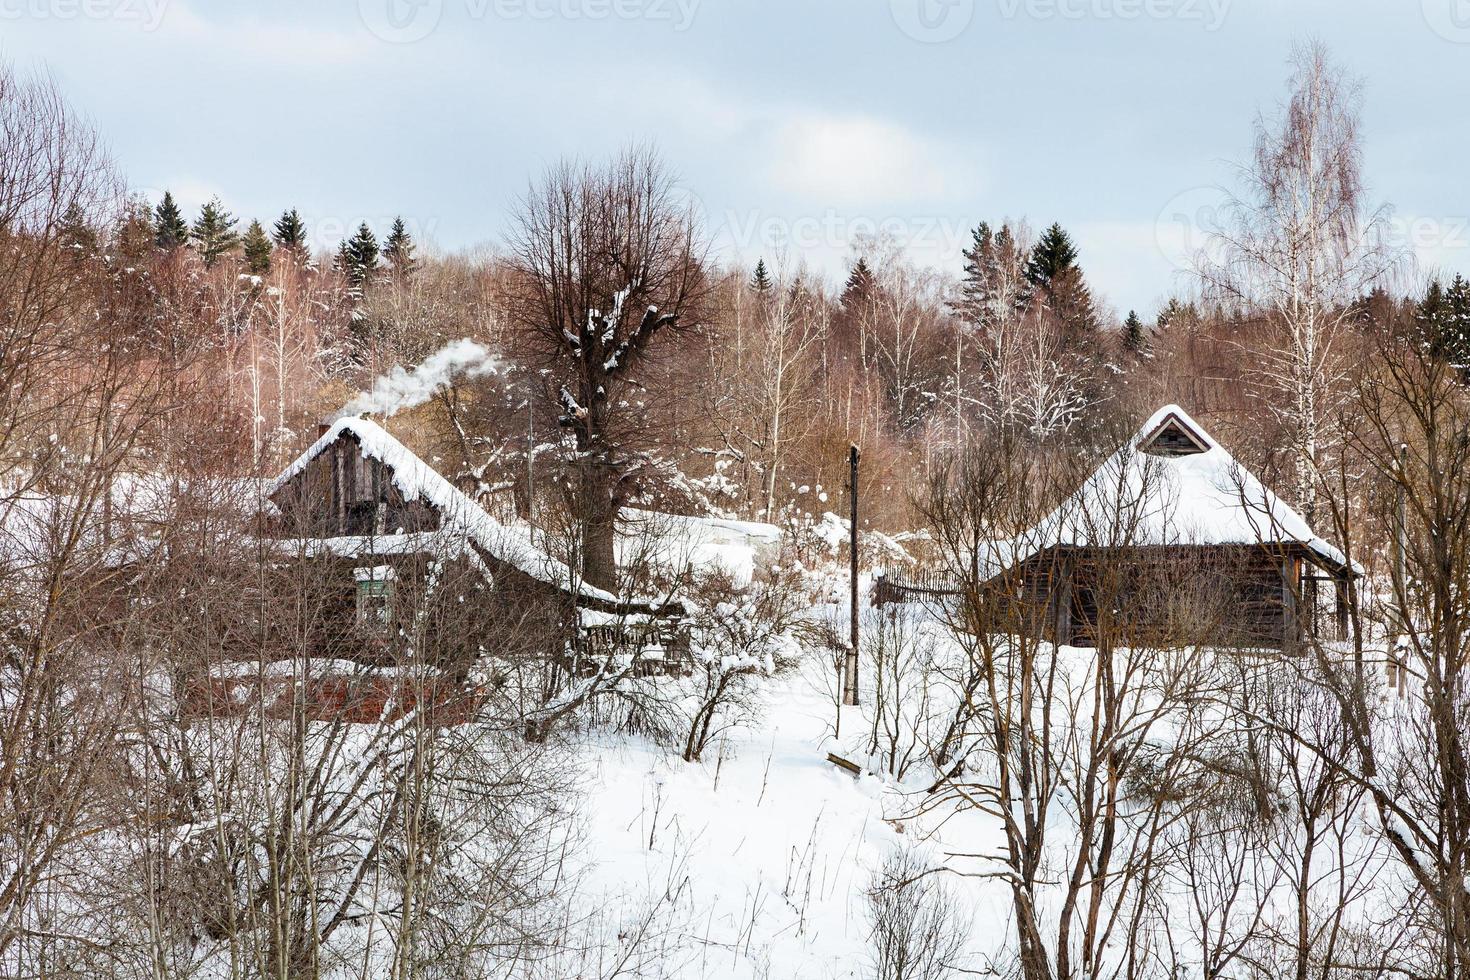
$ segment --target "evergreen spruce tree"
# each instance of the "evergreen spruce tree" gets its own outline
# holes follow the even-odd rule
[[[219,259],[231,252],[239,243],[239,235],[233,230],[238,221],[223,206],[218,198],[213,198],[203,206],[192,228],[191,235],[207,269],[213,267]]]
[[[1142,321],[1134,310],[1130,310],[1128,315],[1124,322],[1122,339],[1125,350],[1136,357],[1146,355],[1148,347],[1148,339],[1146,329]]]
[[[76,202],[68,206],[61,219],[57,231],[58,242],[75,258],[86,258],[96,254],[98,247],[99,237],[88,221],[84,211]]]
[[[404,279],[413,272],[416,265],[413,255],[415,245],[401,217],[396,217],[392,225],[389,234],[384,243],[382,254],[389,264],[395,277]]]
[[[273,226],[273,237],[276,247],[294,252],[299,256],[304,255],[306,250],[306,232],[304,224],[297,211],[293,208],[283,213]]]
[[[840,304],[845,312],[852,313],[860,309],[871,300],[875,287],[875,279],[864,258],[859,257],[852,269],[840,299]]]
[[[971,246],[963,251],[965,261],[959,296],[951,307],[969,323],[982,327],[990,327],[1001,321],[1021,316],[1030,305],[1031,290],[1029,284],[1020,274],[1023,270],[1023,258],[1009,225],[1003,224],[998,232],[993,232],[987,222],[981,222],[972,232]]]
[[[1171,328],[1186,325],[1196,317],[1196,312],[1192,304],[1183,304],[1176,298],[1171,297],[1167,304],[1161,309],[1156,318],[1156,334]]]
[[[1375,285],[1367,294],[1360,298],[1356,305],[1358,310],[1352,318],[1369,329],[1390,328],[1397,315],[1398,304],[1394,297],[1382,285]]]
[[[337,259],[337,266],[347,280],[349,287],[354,290],[360,290],[377,270],[380,251],[376,238],[366,223],[362,223],[352,238],[344,241],[339,248]]]
[[[995,238],[988,224],[983,221],[972,232],[971,246],[962,252],[964,263],[959,296],[952,308],[967,321],[978,324],[983,321],[991,294],[991,275],[994,264]]]
[[[1427,286],[1424,296],[1415,307],[1414,321],[1424,342],[1436,356],[1446,356],[1444,338],[1448,309],[1443,286],[1436,279]]]
[[[1070,237],[1057,222],[1044,232],[1033,249],[1024,272],[1026,280],[1037,290],[1056,316],[1074,336],[1086,336],[1096,329],[1096,316],[1091,296],[1080,267],[1077,263],[1078,253]]]
[[[189,229],[181,211],[169,191],[165,191],[163,198],[156,208],[154,216],[155,236],[154,242],[160,249],[173,250],[186,244],[189,238]]]
[[[771,289],[772,283],[763,258],[759,258],[749,284],[751,289],[759,294],[764,295]]]
[[[270,271],[273,247],[271,239],[267,236],[259,220],[252,220],[241,242],[247,270],[251,275],[262,276]]]
[[[355,275],[351,250],[348,239],[342,239],[333,260],[333,267],[351,283]]]
[[[1074,338],[1086,338],[1096,330],[1097,320],[1093,300],[1080,268],[1074,266],[1058,274],[1044,294],[1050,307]]]
[[[1058,223],[1054,223],[1043,234],[1034,247],[1025,270],[1025,276],[1032,285],[1043,290],[1049,290],[1057,278],[1066,271],[1076,266],[1078,256],[1075,246],[1068,235]]]
[[[1440,347],[1449,362],[1459,368],[1470,366],[1470,282],[1458,274],[1443,295],[1443,310],[1440,320]]]

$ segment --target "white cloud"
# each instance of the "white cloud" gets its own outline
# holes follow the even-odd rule
[[[768,176],[770,184],[787,192],[836,205],[878,205],[903,201],[926,201],[952,195],[974,196],[979,180],[978,165],[955,144],[928,140],[893,122],[865,116],[841,116],[804,113],[789,116],[777,125]]]
[[[180,0],[170,0],[156,26],[156,35],[166,43],[184,46],[192,50],[208,50],[216,55],[257,64],[272,64],[297,69],[307,66],[321,68],[371,63],[373,58],[381,55],[384,46],[358,23],[350,22],[337,29],[322,29],[283,21],[267,22],[250,17],[232,15],[227,19],[208,19]]]

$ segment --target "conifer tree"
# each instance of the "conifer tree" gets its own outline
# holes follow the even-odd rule
[[[1142,356],[1147,353],[1148,345],[1148,339],[1146,329],[1142,321],[1134,310],[1130,310],[1124,323],[1123,334],[1123,344],[1126,351],[1135,356]]]
[[[1155,332],[1160,333],[1167,329],[1187,324],[1196,317],[1196,312],[1192,304],[1183,304],[1177,298],[1171,297],[1167,304],[1161,309],[1156,318]]]
[[[189,238],[189,229],[181,211],[170,192],[166,191],[154,214],[155,236],[155,244],[161,249],[172,250],[185,245]]]
[[[1438,356],[1443,356],[1446,352],[1444,346],[1444,329],[1447,316],[1447,306],[1443,286],[1437,279],[1430,282],[1423,297],[1415,307],[1414,322],[1418,327],[1424,343],[1428,345],[1430,350]]]
[[[1461,368],[1470,366],[1470,282],[1458,274],[1444,294],[1439,333],[1441,350],[1450,363]]]
[[[752,290],[760,294],[766,294],[770,289],[772,284],[766,267],[763,258],[759,258],[749,284]]]
[[[841,306],[845,312],[851,313],[860,309],[871,300],[875,287],[875,279],[871,270],[863,257],[859,257],[852,269],[840,299]]]
[[[994,236],[987,222],[982,221],[972,232],[971,246],[963,251],[964,264],[959,297],[953,305],[956,312],[973,324],[981,322],[990,294],[989,281],[995,247]]]
[[[396,217],[392,225],[389,234],[384,243],[382,254],[389,264],[395,277],[404,279],[413,272],[416,265],[413,255],[415,245],[401,217]]]
[[[206,267],[212,267],[239,244],[239,235],[233,230],[238,221],[227,211],[216,196],[204,205],[191,230],[191,235]]]
[[[1097,326],[1096,313],[1091,295],[1080,268],[1074,266],[1058,274],[1044,294],[1050,307],[1074,338],[1085,338],[1094,332]]]
[[[283,213],[273,226],[273,238],[277,247],[292,251],[299,255],[304,255],[306,250],[306,232],[304,224],[297,211],[293,208]]]
[[[242,240],[242,247],[247,269],[251,275],[262,276],[270,271],[273,247],[272,243],[258,220],[252,220]]]
[[[1025,278],[1038,292],[1063,325],[1075,336],[1085,336],[1093,332],[1096,326],[1096,316],[1090,292],[1077,261],[1078,253],[1070,237],[1057,222],[1044,232],[1033,249],[1025,270]]]
[[[1053,223],[1043,234],[1034,247],[1026,267],[1025,275],[1029,282],[1043,290],[1048,290],[1060,275],[1076,266],[1078,256],[1075,246],[1069,236],[1058,223]]]
[[[989,328],[1000,321],[1020,316],[1030,304],[1031,286],[1022,276],[1024,261],[1009,225],[1004,225],[995,233],[987,223],[982,221],[972,232],[972,245],[963,252],[965,262],[959,297],[953,304],[953,309],[972,325]]]
[[[351,239],[344,240],[339,247],[336,264],[346,279],[350,288],[359,291],[377,269],[380,250],[376,238],[364,221]]]
[[[351,282],[354,277],[353,263],[351,250],[348,239],[342,239],[333,260],[333,267]]]
[[[58,228],[58,239],[61,245],[77,258],[89,257],[97,252],[99,237],[95,229],[91,227],[83,210],[77,203],[73,202],[64,212]]]
[[[376,237],[366,223],[361,223],[357,232],[349,242],[349,253],[354,265],[365,275],[369,275],[377,270],[380,250]]]

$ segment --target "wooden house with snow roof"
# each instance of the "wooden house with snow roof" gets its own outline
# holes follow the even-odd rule
[[[1017,612],[1055,642],[1080,646],[1197,643],[1236,647],[1292,649],[1306,636],[1330,639],[1346,632],[1347,591],[1357,571],[1346,555],[1315,533],[1296,511],[1281,501],[1178,405],[1161,408],[1073,494],[1034,529],[992,550],[995,573],[991,587]]]
[[[328,597],[321,617],[320,656],[354,660],[393,659],[409,637],[428,624],[451,634],[461,670],[478,658],[532,653],[554,659],[574,657],[590,634],[602,635],[615,623],[621,636],[668,662],[686,653],[682,608],[677,602],[629,601],[592,585],[533,543],[530,528],[500,523],[374,421],[356,416],[338,419],[270,485],[266,494],[276,511],[265,543],[283,564],[298,572],[308,568],[315,576],[317,589]]]
[[[1058,643],[1079,646],[1199,645],[1292,650],[1307,636],[1330,640],[1345,634],[1348,590],[1359,571],[1340,550],[1316,534],[1296,511],[1281,501],[1178,405],[1169,405],[1156,412],[1132,437],[1038,525],[1012,539],[984,543],[975,557],[976,574],[997,630],[1019,630]],[[903,598],[904,583],[885,582],[883,599]],[[913,592],[944,592],[929,585]]]

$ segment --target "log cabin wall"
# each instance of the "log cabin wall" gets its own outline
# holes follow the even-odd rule
[[[1107,549],[1053,548],[1032,557],[996,581],[994,588],[1000,626],[1019,628],[1054,642],[1078,646],[1170,646],[1198,644],[1224,647],[1294,649],[1304,631],[1322,626],[1321,617],[1302,615],[1302,587],[1307,570],[1322,574],[1296,550],[1254,546],[1169,546]]]
[[[437,530],[441,522],[436,510],[420,500],[406,501],[393,481],[392,471],[380,461],[364,455],[355,436],[347,431],[327,450],[320,453],[276,495],[277,505],[283,514],[288,535],[310,537],[364,536]]]
[[[560,656],[569,635],[574,613],[572,599],[559,589],[490,558],[491,576],[486,579],[482,566],[462,558],[439,561],[427,553],[306,558],[285,563],[275,570],[275,587],[307,604],[302,610],[304,654],[316,658],[354,661],[368,665],[388,666],[400,663],[403,653],[413,646],[415,659],[462,676],[483,653],[507,660]],[[385,620],[364,616],[359,604],[359,569],[391,569],[391,595]]]

